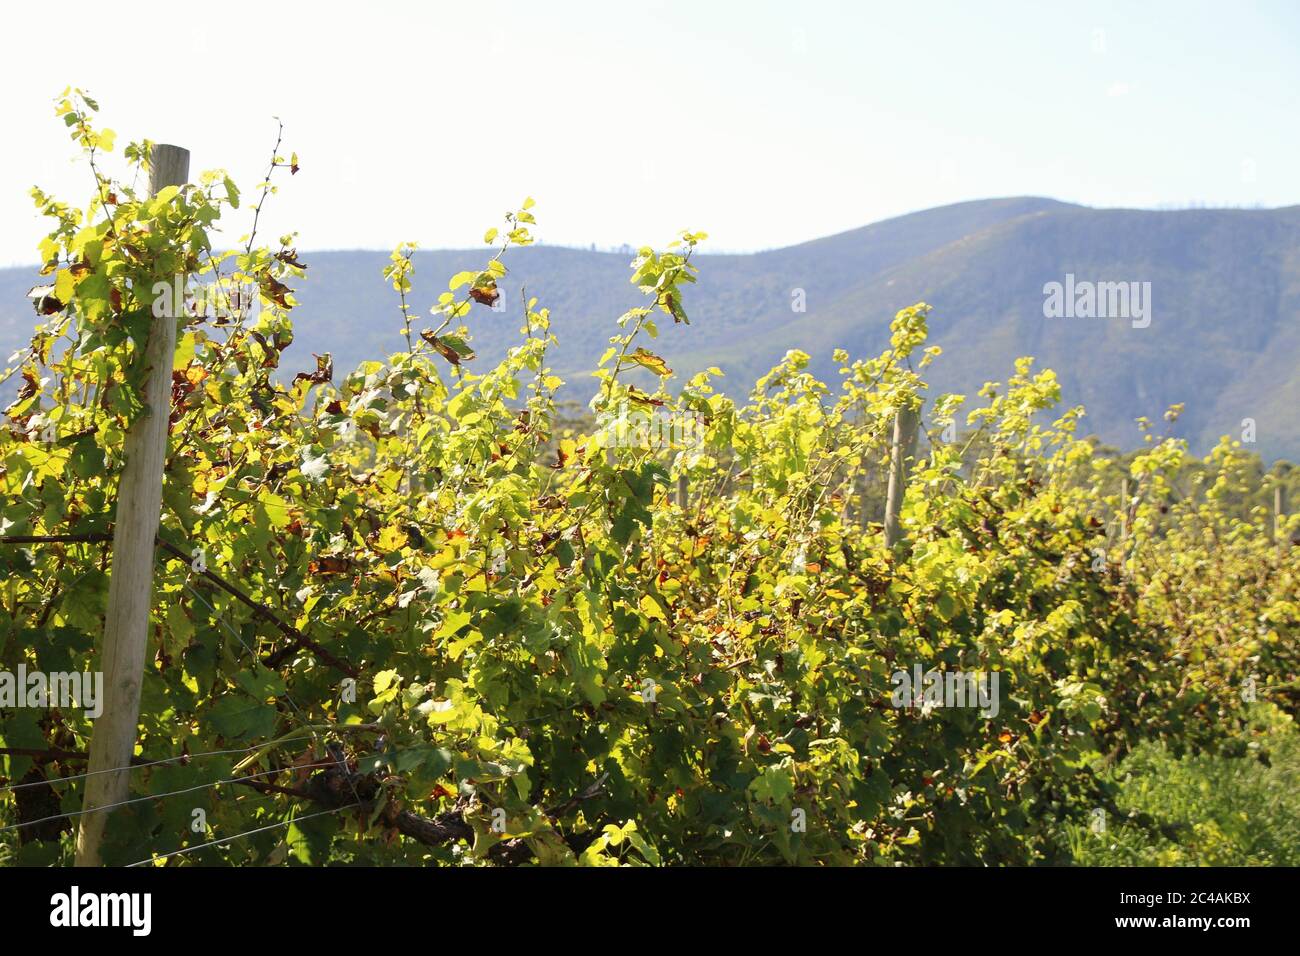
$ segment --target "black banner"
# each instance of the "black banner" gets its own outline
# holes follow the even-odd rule
[[[569,929],[588,939],[591,929],[651,937],[669,931],[685,933],[694,944],[709,936],[731,941],[785,927],[810,940],[829,934],[943,945],[974,934],[1029,941],[1139,937],[1149,942],[1197,935],[1230,945],[1262,931],[1275,935],[1296,927],[1295,870],[1255,869],[716,869],[439,869],[307,868],[221,869],[157,867],[119,870],[0,869],[0,898],[5,899],[5,930],[16,938],[45,934],[161,941],[292,939],[299,944],[394,939],[423,930],[498,939],[520,929],[561,937]]]

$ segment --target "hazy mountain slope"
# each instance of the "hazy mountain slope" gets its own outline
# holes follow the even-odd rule
[[[1066,401],[1085,404],[1090,412],[1085,427],[1114,442],[1131,446],[1139,437],[1132,420],[1142,414],[1158,421],[1166,406],[1184,401],[1188,408],[1176,431],[1202,450],[1224,433],[1239,437],[1243,417],[1256,419],[1260,452],[1294,458],[1300,451],[1300,407],[1296,370],[1300,352],[1300,206],[1282,210],[1154,212],[1068,208],[1032,214],[984,230],[862,282],[824,308],[815,308],[760,336],[719,352],[693,351],[679,360],[683,371],[721,361],[746,379],[768,367],[794,344],[813,354],[816,370],[833,375],[830,351],[840,345],[860,355],[882,348],[889,319],[899,306],[923,300],[933,305],[932,339],[946,350],[930,376],[937,389],[974,394],[986,379],[1004,381],[1018,355],[1031,355],[1060,376]],[[1150,280],[1153,304],[1151,326],[1137,329],[1124,319],[1044,318],[1044,283],[1063,280],[1068,271],[1081,280]]]
[[[830,304],[866,277],[939,248],[970,232],[1037,209],[1071,207],[1045,199],[1009,199],[965,203],[910,215],[794,247],[751,255],[700,256],[700,282],[689,290],[687,306],[693,321],[689,330],[665,330],[667,348],[714,350],[788,321],[794,289],[804,289],[809,303]],[[552,363],[569,373],[588,372],[616,329],[613,319],[644,300],[628,282],[630,255],[548,247],[510,250],[507,261],[510,273],[501,284],[505,313],[476,308],[470,321],[479,354],[486,362],[500,356],[517,339],[521,287],[550,309],[560,343]],[[378,252],[339,251],[311,253],[308,279],[299,290],[298,342],[314,351],[332,348],[339,368],[399,347],[397,300],[379,276],[389,256]],[[458,270],[480,268],[489,255],[484,251],[423,251],[416,255],[415,301],[422,313]]]
[[[933,339],[945,349],[931,376],[936,389],[974,395],[985,380],[1005,381],[1017,356],[1030,355],[1060,375],[1066,401],[1088,406],[1085,429],[1126,447],[1139,440],[1132,420],[1140,414],[1158,420],[1168,404],[1187,402],[1178,430],[1200,452],[1225,432],[1239,437],[1242,418],[1255,418],[1262,455],[1300,457],[1300,207],[1264,211],[1213,210],[1161,212],[1090,209],[1035,197],[961,203],[904,216],[800,245],[751,255],[700,256],[700,281],[688,294],[691,327],[661,323],[663,336],[655,346],[681,375],[715,364],[726,369],[725,388],[741,394],[791,347],[809,351],[819,374],[835,377],[831,351],[840,346],[861,357],[886,347],[888,321],[898,309],[924,299],[933,306]],[[546,247],[510,251],[502,314],[477,306],[469,321],[482,364],[495,360],[517,339],[521,286],[550,308],[560,346],[551,363],[572,382],[570,397],[585,399],[590,393],[589,371],[615,329],[614,318],[643,300],[627,280],[630,255]],[[309,275],[298,290],[297,337],[286,364],[309,369],[312,352],[332,351],[339,371],[402,347],[396,297],[380,275],[388,256],[384,252],[340,251],[305,254]],[[1152,325],[1137,329],[1125,318],[1044,318],[1043,286],[1070,273],[1089,281],[1149,281],[1152,295]],[[482,267],[485,249],[417,253],[413,305],[422,315],[455,271]],[[34,319],[24,296],[34,277],[26,270],[0,270],[0,348],[6,355],[24,341]],[[792,312],[792,292],[806,295],[807,312]]]

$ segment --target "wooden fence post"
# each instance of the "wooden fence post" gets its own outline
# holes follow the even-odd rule
[[[184,304],[173,299],[184,288],[182,282],[170,285],[162,317],[153,317],[145,353],[144,412],[129,426],[124,443],[124,463],[119,485],[101,663],[104,673],[104,708],[93,728],[89,749],[88,774],[76,850],[77,866],[101,865],[100,849],[109,810],[96,809],[127,800],[130,763],[136,740],[151,607],[155,541],[160,521],[177,319]],[[150,193],[187,183],[190,157],[186,149],[168,145],[152,146]]]
[[[1121,483],[1120,510],[1121,530],[1121,540],[1126,543],[1129,535],[1129,478],[1123,477]]]
[[[907,483],[907,460],[914,452],[917,437],[918,411],[910,405],[900,407],[896,414],[892,444],[884,526],[886,546],[892,548],[901,538],[900,514]]]
[[[677,505],[685,511],[687,509],[689,497],[688,484],[688,477],[684,474],[679,474],[677,481]]]
[[[1285,512],[1286,507],[1285,490],[1279,480],[1274,489],[1274,537],[1281,545],[1283,541],[1283,531],[1286,519]]]
[[[859,499],[858,515],[860,530],[866,531],[870,522],[870,516],[867,507],[872,475],[871,467],[864,467],[861,479],[861,491]]]

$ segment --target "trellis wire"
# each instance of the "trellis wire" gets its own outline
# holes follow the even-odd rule
[[[220,614],[213,605],[208,602],[186,580],[184,587],[198,600],[211,611],[218,623],[225,627],[234,636],[250,655],[255,664],[260,663],[256,654],[239,633]],[[307,723],[300,709],[289,695],[287,689],[279,696],[290,706],[301,727]],[[338,757],[333,763],[344,770],[345,778],[358,804],[362,802],[361,798],[342,759]],[[316,732],[306,727],[311,735],[315,744],[320,745],[323,752],[330,753],[329,749],[323,746]]]
[[[337,765],[333,760],[325,763],[283,767],[237,777],[228,778],[192,787],[156,794],[145,795],[94,808],[73,811],[0,827],[0,832],[67,818],[78,817],[84,814],[101,810],[109,810],[132,804],[200,791],[214,787],[282,773],[288,770],[329,767]]]
[[[139,763],[134,763],[127,766],[65,776],[28,783],[11,784],[0,787],[0,793],[34,787],[51,787],[61,783],[87,778],[98,774],[141,769],[178,762],[182,762],[211,756],[249,753],[260,749],[267,744],[257,744],[249,747],[178,755],[161,759]],[[313,739],[310,736],[279,739],[276,743],[287,743]]]
[[[317,817],[350,809],[361,804],[351,804],[341,807],[334,808],[296,817],[244,832],[225,838],[151,857],[131,864],[127,864],[127,868],[142,866],[170,858],[210,847],[229,843],[247,836]]]

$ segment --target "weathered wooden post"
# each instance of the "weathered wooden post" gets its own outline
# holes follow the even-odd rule
[[[145,353],[144,411],[130,426],[124,440],[124,464],[119,484],[101,662],[104,673],[104,709],[94,725],[89,748],[88,774],[76,850],[77,866],[101,865],[100,848],[109,811],[96,809],[127,800],[130,763],[136,740],[151,607],[155,541],[160,521],[163,473],[167,448],[172,372],[176,342],[176,321],[184,303],[173,300],[184,284],[168,282],[167,301],[155,309]],[[152,146],[150,189],[152,195],[169,186],[182,186],[188,179],[190,152],[177,146]]]
[[[1120,508],[1121,530],[1121,540],[1126,543],[1129,535],[1129,478],[1123,477],[1121,484]]]
[[[679,474],[677,481],[677,488],[676,493],[678,506],[684,510],[688,507],[689,493],[688,477],[684,474]]]
[[[1280,481],[1274,487],[1274,501],[1273,505],[1274,515],[1274,537],[1280,545],[1284,543],[1283,534],[1286,518],[1285,511],[1286,507],[1285,490]]]
[[[918,423],[918,410],[908,405],[900,407],[896,413],[892,443],[884,527],[886,546],[892,548],[901,538],[900,513],[906,490],[908,469],[907,461],[914,453]]]
[[[858,515],[860,528],[864,531],[869,527],[870,515],[867,508],[872,476],[872,472],[869,466],[864,468],[861,478],[861,491],[859,499]]]

